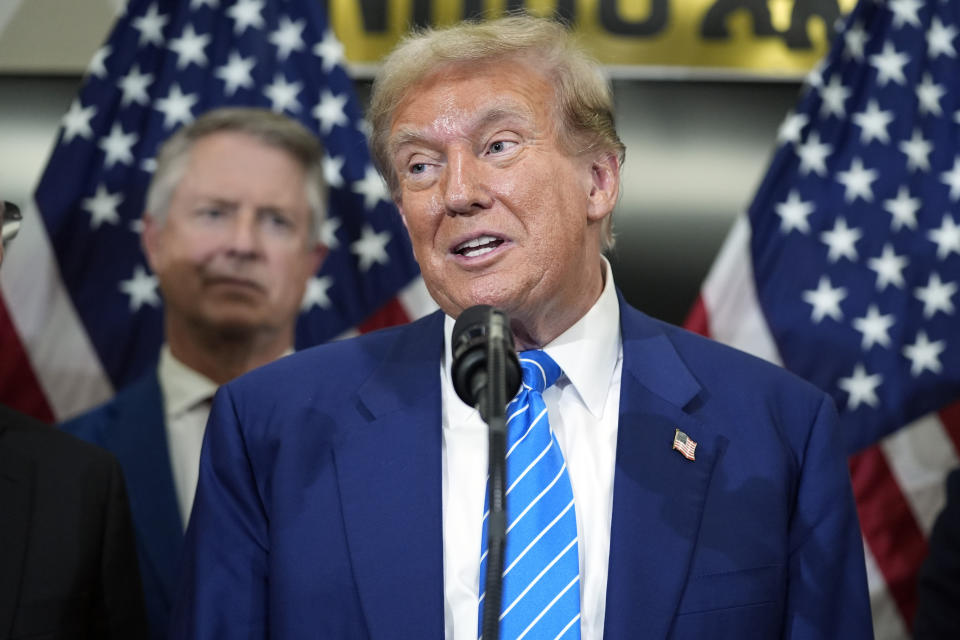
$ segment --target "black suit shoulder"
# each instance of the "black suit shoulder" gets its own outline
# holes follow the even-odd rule
[[[43,637],[98,638],[138,638],[146,636],[145,617],[126,492],[119,465],[110,453],[5,407],[0,408],[0,511],[4,514],[3,543],[0,556],[0,638]]]
[[[916,640],[960,638],[960,567],[960,469],[956,469],[947,477],[947,503],[935,522],[929,541],[929,554],[922,566],[919,577],[918,606],[914,622],[914,632]]]
[[[62,465],[65,472],[87,469],[102,474],[118,464],[112,455],[105,450],[35,419],[0,405],[0,436],[4,447],[16,452],[22,456],[45,466],[53,464]]]

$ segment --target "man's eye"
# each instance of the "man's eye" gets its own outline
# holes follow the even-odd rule
[[[510,141],[495,141],[489,145],[488,149],[490,154],[498,154],[503,153],[517,143]]]
[[[286,216],[280,213],[274,212],[266,212],[263,217],[268,224],[274,227],[287,229],[293,226],[292,221]]]
[[[221,208],[211,207],[199,209],[198,212],[198,216],[203,218],[212,219],[216,219],[222,217],[224,213]]]
[[[410,172],[414,174],[418,174],[423,173],[426,169],[426,163],[416,163],[410,166]]]

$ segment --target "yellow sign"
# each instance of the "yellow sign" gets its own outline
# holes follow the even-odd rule
[[[569,22],[591,53],[605,65],[629,67],[655,66],[679,72],[683,69],[767,75],[797,76],[811,69],[827,50],[834,22],[853,8],[856,0],[551,0],[330,0],[330,15],[335,32],[344,45],[348,61],[354,65],[375,65],[413,25],[445,26],[467,17],[497,17],[509,9],[525,8],[534,15],[559,17]]]

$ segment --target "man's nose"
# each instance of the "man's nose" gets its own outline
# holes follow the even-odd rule
[[[257,219],[256,212],[251,210],[242,210],[234,218],[233,223],[229,228],[226,247],[228,254],[237,257],[247,258],[259,255],[261,248],[261,241]]]
[[[492,199],[486,184],[482,162],[469,150],[457,150],[448,154],[448,160],[444,177],[443,194],[445,207],[449,213],[456,215],[470,214],[488,208],[492,205]]]

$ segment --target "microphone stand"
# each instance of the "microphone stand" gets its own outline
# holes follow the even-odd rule
[[[503,341],[503,324],[492,322],[490,328],[490,335],[487,344],[487,385],[478,405],[481,416],[489,426],[489,455],[488,459],[489,489],[488,544],[487,567],[485,581],[485,604],[483,609],[482,640],[499,640],[499,621],[502,597],[502,582],[506,529],[506,391],[506,367],[504,350],[494,346]]]

